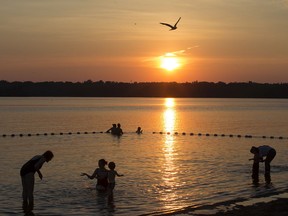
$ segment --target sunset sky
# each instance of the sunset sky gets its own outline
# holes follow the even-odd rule
[[[15,81],[84,81],[90,79],[94,81],[153,82],[165,82],[169,81],[182,82],[202,81],[217,82],[245,82],[249,81],[275,83],[288,82],[288,0],[24,0],[0,0],[0,80]],[[174,24],[177,20],[182,17],[178,24],[178,29],[174,31],[169,31],[169,27],[159,24],[163,22]]]

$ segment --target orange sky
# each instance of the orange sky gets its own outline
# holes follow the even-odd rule
[[[83,81],[88,80],[154,82],[174,81],[178,82],[207,81],[240,82],[244,81],[267,82],[288,82],[288,1],[282,0],[171,0],[111,0],[107,1],[89,0],[52,0],[48,1],[28,0],[16,0],[10,1],[0,0],[0,80],[16,81]],[[175,58],[179,67],[174,70],[168,71],[160,67],[161,61],[168,52]],[[169,27],[158,24],[161,22],[174,23],[182,16],[176,31],[169,31]]]

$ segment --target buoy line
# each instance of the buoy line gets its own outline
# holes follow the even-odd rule
[[[23,133],[17,134],[16,133],[10,134],[2,134],[1,137],[18,137],[16,136],[23,137],[40,136],[54,136],[59,135],[57,136],[61,135],[59,136],[66,135],[75,135],[86,134],[90,134],[105,133],[103,132],[97,132],[93,131],[95,132],[67,132],[63,133],[65,132],[55,133],[54,132],[48,133],[40,133],[30,134],[32,133],[24,134]]]
[[[271,139],[280,139],[280,140],[284,139],[288,139],[288,137],[278,136],[268,136],[262,135],[264,136],[254,135],[244,135],[236,134],[238,135],[232,134],[219,134],[213,133],[215,134],[205,133],[188,133],[184,132],[180,133],[176,132],[173,133],[169,132],[153,132],[153,134],[176,135],[181,135],[186,136],[184,135],[197,136],[203,136],[210,137],[208,136],[219,137],[229,137],[234,138],[232,137],[243,138],[254,138]]]
[[[277,139],[281,140],[284,139],[288,139],[288,137],[280,136],[270,136],[262,135],[264,136],[254,135],[244,135],[236,134],[238,135],[233,134],[229,134],[205,133],[197,133],[189,132],[191,133],[181,132],[183,133],[175,132],[165,132],[161,131],[159,132],[152,132],[152,134],[168,135],[197,136],[202,137],[200,136],[213,137],[227,137],[234,138],[232,137],[241,138],[253,138],[272,139]],[[41,136],[60,136],[69,135],[98,134],[110,134],[102,131],[98,132],[95,131],[91,132],[86,132],[88,131],[83,132],[77,131],[79,132],[64,132],[56,133],[52,132],[48,133],[30,133],[26,134],[22,133],[18,134],[14,133],[10,134],[4,134],[0,135],[0,136],[4,138],[7,137],[22,137]],[[134,134],[134,132],[128,132],[124,134]]]

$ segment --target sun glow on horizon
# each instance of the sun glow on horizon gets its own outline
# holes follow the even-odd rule
[[[174,107],[175,104],[174,99],[175,98],[166,98],[165,101],[165,106],[168,108]]]
[[[168,71],[172,71],[180,67],[181,66],[180,62],[178,58],[175,54],[171,53],[167,53],[163,56],[161,56],[160,61],[160,67]]]

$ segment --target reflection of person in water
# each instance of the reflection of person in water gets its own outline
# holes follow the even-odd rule
[[[248,159],[255,161],[253,162],[252,175],[253,183],[258,183],[259,181],[259,162],[265,162],[265,180],[267,184],[270,184],[271,180],[270,171],[270,164],[276,155],[276,153],[275,149],[267,145],[262,145],[264,146],[255,147],[251,147],[250,151],[253,155],[254,153],[254,158]],[[265,157],[265,159],[262,158]]]
[[[35,172],[37,172],[39,176],[40,179],[42,180],[43,177],[41,172],[40,171],[41,168],[45,162],[49,162],[54,156],[52,152],[47,150],[44,154],[35,156],[23,165],[20,172],[22,183],[23,190],[22,194],[23,200],[23,205],[22,207],[24,212],[27,213],[32,211],[34,206],[34,200],[33,196],[34,188],[35,177],[34,176]]]
[[[142,131],[141,127],[138,127],[136,131],[137,134],[142,134],[143,130]]]
[[[97,167],[92,175],[90,175],[86,173],[82,173],[81,176],[86,176],[90,179],[94,179],[95,178],[97,179],[96,188],[99,191],[105,191],[107,189],[108,183],[108,171],[105,167],[105,165],[108,163],[104,160],[106,159],[100,159],[98,162],[99,169]]]
[[[112,124],[112,127],[105,132],[107,133],[116,134],[116,130],[117,130],[116,124]]]

